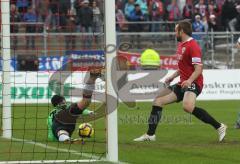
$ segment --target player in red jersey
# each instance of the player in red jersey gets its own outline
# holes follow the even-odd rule
[[[197,42],[191,37],[192,33],[192,26],[190,22],[185,20],[180,22],[175,26],[176,38],[180,42],[177,48],[178,64],[178,70],[176,71],[170,76],[166,78],[165,83],[169,85],[176,77],[180,76],[180,81],[176,84],[172,85],[168,87],[169,93],[156,97],[153,103],[151,114],[148,121],[149,126],[147,133],[138,138],[134,139],[134,141],[152,141],[156,140],[155,132],[159,121],[160,121],[163,107],[168,104],[182,101],[183,109],[187,112],[193,114],[197,118],[205,123],[212,125],[216,129],[218,133],[220,142],[224,139],[226,132],[227,126],[217,121],[208,113],[203,109],[195,106],[196,98],[201,92],[203,87],[203,77],[202,72],[203,68],[202,59],[201,54],[202,56],[201,50]]]

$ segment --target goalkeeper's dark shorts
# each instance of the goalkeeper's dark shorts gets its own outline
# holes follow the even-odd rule
[[[197,97],[201,92],[201,91],[199,87],[196,83],[192,83],[191,87],[186,88],[184,89],[178,84],[176,84],[169,86],[169,90],[170,89],[174,92],[177,97],[177,102],[178,102],[182,101],[184,97],[184,93],[187,91],[190,91],[195,93]]]
[[[69,137],[71,137],[75,129],[75,124],[63,124],[54,119],[53,118],[52,131],[54,136],[58,139],[58,133],[60,130],[64,130],[68,132],[69,133]]]
[[[59,112],[54,115],[52,126],[52,131],[54,136],[58,139],[58,133],[60,130],[64,130],[68,132],[69,133],[69,137],[71,137],[72,134],[75,129],[76,121],[78,117],[82,112],[83,111],[79,109],[77,105],[77,103],[72,103],[70,107],[65,109],[59,111]]]

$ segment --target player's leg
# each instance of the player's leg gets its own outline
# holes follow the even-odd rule
[[[96,79],[100,77],[101,75],[101,68],[94,68],[90,70],[90,75],[85,84],[83,91],[83,96],[82,100],[77,103],[78,107],[78,108],[83,110],[83,114],[89,114],[90,111],[90,113],[93,112],[85,109],[90,105],[93,92],[95,89],[95,85]]]
[[[68,131],[69,130],[60,130],[57,132],[57,136],[59,137],[57,137],[59,142],[61,142],[69,144],[78,143],[82,143],[82,139],[76,138],[78,139],[75,139],[71,138],[71,134],[70,133],[73,133],[71,132],[69,133]]]
[[[53,134],[57,141],[61,142],[70,141],[71,139],[71,137],[75,129],[75,124],[64,124],[60,122],[57,121],[59,120],[54,119],[53,122],[52,126],[52,130]]]
[[[196,98],[197,94],[192,91],[187,91],[184,93],[183,104],[183,108],[185,112],[191,113],[197,118],[205,123],[212,125],[218,132],[219,134],[219,141],[222,141],[226,133],[226,125],[222,124],[217,121],[205,110],[201,108],[195,106]]]
[[[54,135],[53,128],[53,116],[51,115],[49,115],[47,120],[48,130],[48,140],[51,141],[57,141],[57,139]]]
[[[177,97],[175,93],[172,90],[169,94],[162,96],[157,96],[153,102],[152,109],[150,116],[148,120],[149,127],[148,128],[147,134],[150,135],[154,135],[158,124],[161,118],[162,114],[163,107],[166,105],[177,101]]]
[[[161,119],[162,114],[162,110],[165,104],[166,105],[177,101],[178,99],[175,92],[172,91],[168,89],[167,89],[163,92],[167,93],[165,95],[161,94],[160,96],[156,97],[153,103],[152,110],[150,116],[148,120],[148,128],[147,133],[138,138],[134,139],[134,141],[154,141],[155,139],[155,134],[158,124]]]
[[[59,142],[63,142],[68,141],[70,140],[70,136],[68,132],[65,130],[60,130],[57,132],[58,140]]]
[[[65,125],[65,126],[57,121],[57,120],[54,119],[52,123],[52,132],[57,141],[62,142],[69,140],[70,140],[70,134],[68,130],[66,130],[70,128],[66,127],[69,125]],[[72,128],[71,129],[71,130],[75,128],[74,127]]]

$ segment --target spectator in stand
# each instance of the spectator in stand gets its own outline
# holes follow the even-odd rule
[[[205,32],[204,24],[201,18],[201,15],[199,14],[198,13],[195,17],[195,19],[193,23],[192,22],[192,26],[193,32],[201,32]],[[193,33],[192,35],[193,38],[198,42],[202,49],[203,53],[205,52],[204,49],[205,49],[204,44],[205,46],[204,35],[205,34],[195,34]],[[206,22],[206,15],[205,18],[205,25],[207,25]]]
[[[208,19],[210,15],[213,15],[218,16],[219,14],[219,9],[215,2],[215,0],[209,0],[207,8],[207,13]]]
[[[222,21],[221,18],[222,11],[222,7],[225,1],[226,0],[215,0],[215,2],[218,8],[218,12],[216,16],[215,14],[217,23],[218,26],[218,30],[217,28],[218,31],[223,31],[224,29],[224,28],[221,21]],[[209,15],[210,17],[210,14]]]
[[[84,0],[82,3],[82,5],[78,11],[77,9],[77,18],[78,22],[77,22],[80,28],[80,32],[86,33],[92,33],[93,23],[93,11],[91,7],[89,5],[89,0]],[[83,37],[83,39],[84,49],[88,49],[91,48],[92,40],[92,36],[89,34],[88,35]]]
[[[129,21],[136,22],[144,21],[144,15],[141,10],[140,5],[136,3],[135,5],[135,9],[130,13]],[[142,32],[143,30],[143,24],[133,23],[135,24],[129,24],[129,32]],[[138,35],[136,39],[137,41],[137,48],[140,48],[140,36]],[[133,44],[134,40],[135,36],[134,38],[134,36],[130,38],[133,40],[131,41]]]
[[[163,3],[167,6],[172,3],[172,0],[164,0]]]
[[[98,33],[103,32],[103,28],[102,15],[97,3],[97,1],[95,1],[97,0],[93,1],[92,5],[93,15],[93,31],[94,33]],[[99,36],[101,35],[94,35],[95,41],[97,44],[100,42],[100,38]]]
[[[55,31],[59,28],[59,1],[57,0],[49,0],[49,7],[51,16],[50,21],[50,25],[52,30]]]
[[[144,21],[149,21],[150,19],[149,20],[149,16],[148,1],[150,0],[136,0],[136,2],[134,3],[139,4],[141,10],[144,16]],[[143,28],[144,29],[148,31],[148,32],[151,31],[151,23],[149,24],[142,24],[144,25]]]
[[[204,32],[205,31],[204,26],[202,22],[201,17],[200,15],[196,15],[195,18],[194,22],[192,24],[193,32]],[[193,38],[197,40],[201,40],[201,35],[199,34],[193,34]]]
[[[135,4],[135,8],[130,14],[129,21],[136,22],[144,21],[144,16],[143,12],[142,12],[139,4]],[[143,25],[141,24],[131,24],[129,28],[129,31],[132,32],[142,32],[143,30]]]
[[[80,19],[78,16],[78,12],[79,13],[81,8],[82,8],[83,5],[82,1],[84,0],[77,0],[74,2],[74,6],[76,13],[76,18],[77,32],[81,32]]]
[[[201,17],[203,17],[207,15],[207,5],[206,5],[204,0],[199,0],[199,3],[196,4],[195,7],[197,14],[200,14]]]
[[[208,21],[209,21],[207,17],[208,16],[204,16],[201,21],[204,27],[204,32],[207,32],[209,27],[208,26]]]
[[[215,30],[213,31],[220,30],[220,27],[218,29],[217,26],[220,26],[220,11],[218,6],[217,5],[214,0],[210,0],[208,6],[208,11],[207,9],[208,13],[207,11],[208,18],[207,18],[209,22],[208,25],[209,23],[210,29],[208,30]],[[211,19],[210,17],[211,15]]]
[[[75,16],[76,17],[72,11],[70,11],[66,18],[67,23],[66,26],[64,26],[62,30],[65,32],[69,33],[73,33],[76,32],[76,20]],[[70,50],[74,50],[76,47],[76,36],[72,34],[70,35],[65,36],[65,45],[67,50],[72,49]]]
[[[17,69],[19,71],[38,71],[39,66],[39,62],[37,58],[37,56],[31,55],[24,56],[20,55],[18,55],[17,60],[18,60]]]
[[[186,0],[186,4],[184,5],[182,15],[183,19],[189,19],[193,20],[194,14],[194,7],[192,1],[193,0]]]
[[[104,14],[104,9],[105,7],[104,6],[105,2],[104,4],[105,0],[97,0],[97,5],[99,8],[102,14],[103,12]],[[124,0],[124,3],[122,5],[122,12],[124,10],[123,7],[124,9],[125,1],[127,0]]]
[[[118,6],[116,3],[115,7],[116,23],[116,30],[117,32],[121,32],[124,31],[124,30],[126,23],[125,17],[122,10],[118,8]],[[117,46],[119,46],[120,41],[120,37],[117,35],[116,37],[117,41],[115,42],[117,42]]]
[[[36,31],[36,24],[35,24],[37,21],[37,17],[36,12],[35,14],[32,7],[29,7],[27,13],[25,13],[23,18],[24,22],[27,22],[26,27],[26,33],[35,33]],[[31,48],[34,49],[35,47],[35,38],[34,34],[31,34],[31,36],[26,36],[26,42],[27,40],[26,49],[28,49],[29,47],[31,43]]]
[[[147,0],[136,0],[136,2],[134,3],[139,4],[141,11],[144,16],[144,19],[148,21],[149,19],[148,7]]]
[[[236,31],[240,31],[240,1],[239,1],[236,7],[236,8],[238,12],[238,14],[236,18],[237,22],[236,23]]]
[[[82,6],[82,0],[75,0],[74,5],[74,7],[77,14]]]
[[[223,25],[225,30],[231,30],[229,26],[229,22],[235,18],[238,14],[234,3],[233,0],[226,0],[223,5],[222,8],[221,21]]]
[[[17,9],[18,7],[18,12],[20,13],[21,19],[22,19],[24,15],[27,11],[28,8],[31,4],[29,0],[17,0],[16,3]]]
[[[215,15],[211,15],[209,16],[208,27],[208,31],[218,31],[218,27],[216,19],[216,16]]]
[[[216,5],[218,6],[219,10],[221,10],[223,5],[225,1],[226,0],[216,0]]]
[[[21,17],[17,10],[16,6],[15,4],[11,4],[10,9],[10,22],[12,23],[16,23],[21,21]],[[18,33],[19,29],[19,25],[13,24],[11,24],[10,28],[10,32],[13,33]],[[13,42],[12,47],[13,49],[17,49],[17,47],[18,41],[17,36],[13,36],[12,39]]]
[[[240,30],[240,2],[238,5],[236,2],[235,6],[237,13],[236,17],[231,20],[230,20],[229,24],[230,30],[234,32]]]
[[[172,0],[170,4],[167,6],[168,18],[167,20],[170,21],[177,21],[181,19],[181,13],[176,0]],[[175,25],[176,24],[169,24],[169,31],[174,31]]]
[[[126,19],[129,20],[130,15],[132,12],[132,10],[133,12],[135,8],[134,3],[135,5],[135,0],[128,0],[128,1],[125,5],[124,12]]]
[[[162,21],[164,20],[165,12],[165,7],[163,2],[161,1],[163,0],[151,0],[149,4],[149,10],[150,16],[152,21]],[[164,31],[162,27],[163,27],[163,24],[157,23],[153,23],[151,27],[151,31],[153,32]]]
[[[27,66],[26,61],[25,59],[22,59],[18,61],[18,66],[17,70],[20,71],[27,71],[26,66]]]
[[[207,13],[209,16],[212,15],[218,16],[219,15],[219,11],[220,11],[218,6],[215,1],[216,0],[209,0],[207,9]]]
[[[126,0],[115,0],[115,4],[117,5],[118,9],[122,10],[123,12],[124,8],[124,5],[125,7]]]
[[[126,22],[125,17],[121,9],[118,8],[118,5],[115,5],[115,9],[116,21],[116,31],[119,32],[123,31],[124,29],[125,24]]]
[[[59,30],[63,28],[67,25],[67,18],[70,13],[71,5],[71,0],[59,0],[59,27],[60,25]]]
[[[49,0],[35,0],[35,6],[36,6],[35,8],[37,16],[38,22],[43,22],[46,27],[48,26],[49,22],[47,22],[47,18],[49,14]]]
[[[171,2],[172,3],[167,6],[168,16],[168,21],[176,21],[180,20],[181,16],[181,13],[176,0],[172,0]]]

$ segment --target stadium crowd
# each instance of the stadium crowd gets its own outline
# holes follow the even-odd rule
[[[191,19],[193,22],[193,31],[204,31],[208,30],[221,31],[223,30],[236,31],[240,30],[240,0],[115,0],[116,4],[116,11],[117,29],[120,31],[133,31],[137,32],[145,29],[151,31],[155,32],[160,30],[165,31],[170,29],[164,29],[162,24],[167,22],[170,24],[182,19]],[[74,32],[72,31],[81,32],[97,32],[101,31],[103,18],[104,6],[103,0],[11,0],[11,22],[43,22],[50,31],[58,31],[60,30]],[[140,21],[146,21],[163,22],[161,23],[151,23],[148,27],[150,28],[143,28],[144,24],[128,24],[128,22],[138,22]],[[27,27],[26,32],[33,32],[37,29]],[[13,29],[14,32],[17,32],[17,29]]]
[[[240,0],[115,0],[116,22],[117,31],[138,32],[149,32],[168,31],[173,32],[176,22],[183,19],[192,19],[193,32],[219,31],[240,31]],[[93,33],[103,32],[104,0],[11,0],[11,33],[18,33],[20,27],[24,27],[26,33],[42,32],[44,27],[48,32],[78,32],[82,33],[86,32]],[[35,36],[26,36],[26,48],[35,48]],[[66,45],[68,49],[70,44],[74,50],[76,40],[75,40],[74,36],[66,36]],[[88,48],[91,43],[90,39],[86,38],[85,44]],[[13,36],[13,47],[17,46],[17,38]],[[197,35],[195,39],[199,39]]]

